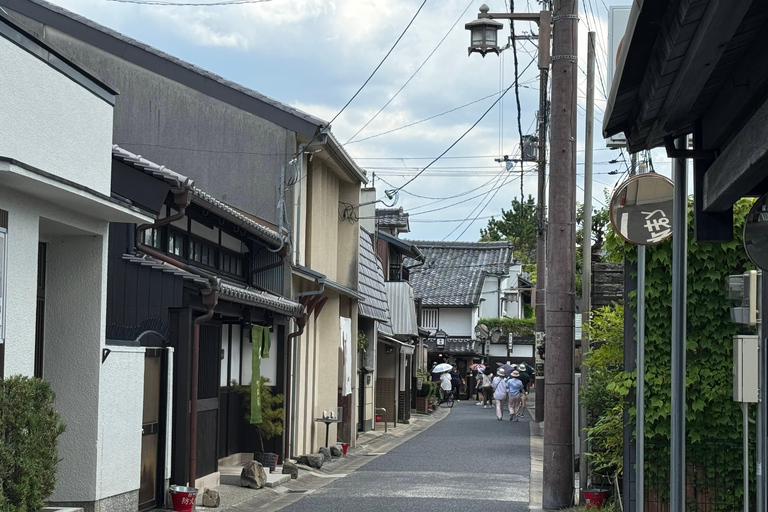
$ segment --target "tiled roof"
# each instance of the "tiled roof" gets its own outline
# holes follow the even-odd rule
[[[271,293],[225,281],[220,281],[220,293],[223,300],[259,307],[289,316],[298,316],[303,314],[303,306],[300,304]],[[147,255],[141,256],[130,254],[124,254],[122,259],[126,261],[166,273],[175,275],[199,285],[204,285],[209,282],[207,278],[174,266],[168,263],[151,257]]]
[[[122,148],[117,145],[113,145],[113,157],[155,178],[163,181],[174,187],[190,190],[193,195],[192,201],[196,204],[245,229],[252,234],[263,240],[276,245],[281,244],[281,237],[277,232],[261,225],[235,209],[213,197],[209,194],[195,186],[193,180],[166,167],[153,162]]]
[[[482,345],[475,340],[468,338],[449,338],[445,340],[445,345],[441,347],[437,347],[435,338],[427,338],[424,343],[425,347],[430,351],[437,351],[449,354],[480,354],[482,350]]]
[[[514,261],[512,244],[508,242],[454,242],[410,241],[411,244],[417,245],[426,259],[425,264],[411,268],[410,281],[414,289],[415,296],[422,298],[424,306],[445,306],[449,307],[472,306],[479,304],[484,277],[488,275],[508,274],[510,267]],[[407,260],[406,265],[417,265],[416,260]]]
[[[370,233],[361,228],[360,233],[358,291],[365,297],[365,301],[359,301],[358,306],[360,315],[382,322],[389,322],[390,318],[385,288],[382,264],[377,257],[374,251]]]
[[[409,232],[409,214],[404,212],[402,207],[398,208],[392,208],[376,209],[376,225],[380,227],[395,228],[404,228],[403,232]]]

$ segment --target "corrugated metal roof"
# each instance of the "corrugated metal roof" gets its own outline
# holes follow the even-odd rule
[[[383,322],[388,322],[390,318],[382,266],[374,251],[371,234],[361,227],[360,232],[360,246],[358,290],[365,298],[364,302],[359,302],[359,315]]]
[[[303,312],[303,306],[300,304],[271,293],[243,286],[226,281],[220,281],[220,293],[223,300],[259,307],[289,316],[300,316]],[[209,283],[208,279],[192,272],[187,271],[160,260],[151,257],[147,255],[141,256],[130,254],[124,254],[122,259],[129,262],[181,277],[183,279],[199,285],[205,285]]]
[[[473,306],[479,304],[484,278],[489,275],[508,274],[514,260],[512,243],[506,242],[453,242],[407,241],[419,247],[426,260],[425,264],[411,269],[410,279],[415,295],[422,298],[424,306],[446,306],[450,307]],[[409,260],[406,265],[417,265],[416,260]]]
[[[278,246],[283,239],[278,233],[256,222],[239,211],[222,202],[195,186],[193,180],[162,165],[157,164],[116,145],[112,147],[113,157],[155,178],[163,181],[174,187],[190,190],[193,195],[192,202],[245,229],[250,233],[265,241]]]
[[[392,328],[395,336],[418,336],[418,329],[415,306],[413,289],[408,281],[399,281],[397,282],[386,282],[385,287],[390,311]]]
[[[469,338],[449,338],[445,340],[445,345],[441,347],[437,347],[435,338],[427,338],[424,343],[426,348],[430,351],[439,351],[448,354],[482,354],[482,344]]]

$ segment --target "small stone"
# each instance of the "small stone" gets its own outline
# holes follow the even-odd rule
[[[216,508],[220,506],[220,496],[218,492],[212,489],[206,489],[203,494],[202,498],[203,506],[210,508]]]
[[[331,453],[328,447],[321,447],[318,453],[323,455],[325,461],[327,462],[332,460]]]
[[[283,463],[282,474],[290,474],[292,479],[298,479],[298,467],[294,464],[287,461]]]
[[[308,466],[309,464],[307,457],[307,455],[302,455],[298,457],[297,462],[298,464],[302,464],[303,465]]]
[[[336,445],[330,447],[330,452],[331,456],[336,457],[341,457],[343,453],[343,452],[340,446]]]
[[[322,454],[318,453],[319,454],[312,454],[306,455],[308,464],[311,468],[320,469],[323,465],[325,459]]]
[[[245,465],[241,473],[241,486],[256,489],[260,489],[266,484],[267,478],[266,474],[262,465],[255,461],[248,461]]]

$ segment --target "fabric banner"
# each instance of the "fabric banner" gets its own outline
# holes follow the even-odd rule
[[[354,349],[352,342],[352,323],[351,318],[340,317],[340,345],[343,355],[343,376],[341,393],[343,397],[352,394],[352,360]]]
[[[269,329],[270,328],[254,324],[251,328],[252,354],[251,403],[250,423],[257,424],[262,422],[261,405],[261,361],[262,357],[268,357],[271,343]]]

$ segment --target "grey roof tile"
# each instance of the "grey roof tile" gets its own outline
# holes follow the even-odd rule
[[[300,304],[271,293],[225,281],[220,281],[220,292],[223,300],[261,307],[265,309],[290,316],[298,316],[303,314],[303,306]],[[205,285],[209,283],[208,279],[192,272],[187,271],[147,255],[140,256],[132,254],[123,254],[122,260],[166,273],[178,276],[185,280],[190,281],[198,285]]]
[[[408,241],[418,246],[426,259],[425,264],[411,269],[410,281],[414,289],[415,296],[421,298],[425,306],[465,307],[479,304],[484,277],[490,275],[507,274],[514,260],[512,243],[507,242],[456,242]],[[408,260],[406,265],[417,265],[416,260]]]
[[[117,145],[113,145],[113,157],[157,179],[164,181],[173,187],[183,188],[191,191],[194,197],[193,202],[208,210],[212,210],[216,214],[245,229],[259,238],[276,245],[281,244],[281,237],[277,232],[261,225],[239,211],[220,201],[194,185],[194,180],[124,149]]]
[[[384,281],[383,270],[381,263],[374,252],[371,234],[360,228],[360,247],[358,291],[365,297],[365,301],[359,301],[358,306],[360,315],[377,320],[383,323],[388,323],[390,318]]]

